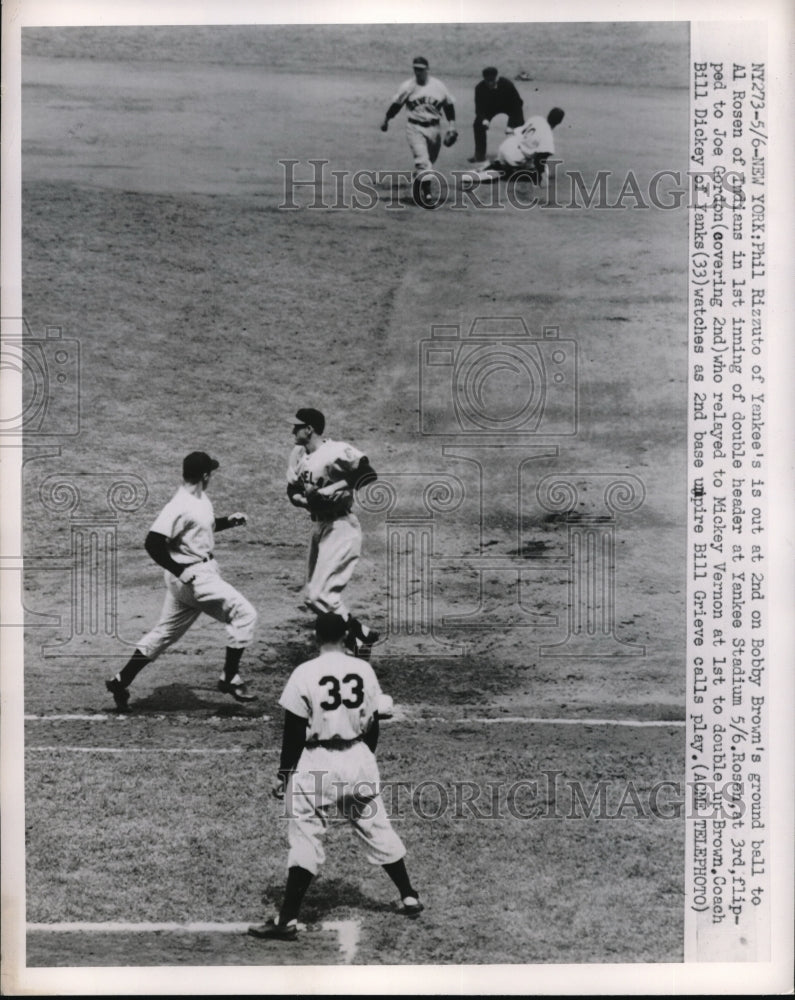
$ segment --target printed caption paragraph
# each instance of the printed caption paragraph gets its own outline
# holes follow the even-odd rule
[[[685,953],[687,961],[767,961],[770,956],[770,873],[768,752],[766,506],[766,381],[767,157],[768,153],[767,74],[763,39],[753,32],[716,38],[694,24],[691,71],[690,166],[692,182],[689,259],[689,483],[687,780],[691,798],[687,818]]]

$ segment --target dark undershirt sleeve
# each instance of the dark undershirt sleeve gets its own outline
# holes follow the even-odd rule
[[[285,712],[279,772],[280,776],[286,777],[290,773],[294,771],[305,745],[308,720],[286,710]]]
[[[151,558],[159,565],[177,577],[182,573],[186,566],[176,562],[171,558],[169,546],[169,539],[165,536],[156,532],[149,532],[146,537],[144,547]]]

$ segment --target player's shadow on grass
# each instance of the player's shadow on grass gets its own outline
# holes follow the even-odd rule
[[[386,878],[383,887],[384,897],[376,899],[365,894],[351,882],[338,878],[324,879],[321,873],[312,883],[302,906],[300,919],[311,923],[334,918],[337,910],[362,910],[377,913],[389,913],[394,911],[395,907],[389,900],[391,885]],[[274,883],[266,887],[264,898],[266,905],[273,907],[276,900],[276,909],[283,898],[284,892],[284,882]]]
[[[173,683],[155,688],[148,696],[137,700],[131,698],[130,707],[134,713],[177,713],[206,711],[220,717],[259,716],[263,711],[263,704],[261,700],[244,704],[235,702],[229,697],[210,687],[196,687],[178,683]],[[206,691],[207,697],[203,696]]]

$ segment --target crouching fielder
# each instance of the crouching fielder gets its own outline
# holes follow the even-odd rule
[[[280,768],[273,796],[285,799],[288,822],[288,875],[283,904],[278,919],[248,929],[254,937],[292,940],[297,937],[297,920],[304,895],[325,859],[322,843],[330,817],[344,817],[352,826],[370,864],[382,866],[401,896],[400,913],[414,918],[424,909],[409,879],[404,860],[406,849],[390,822],[379,791],[380,777],[375,755],[379,729],[379,715],[392,714],[392,700],[383,695],[370,663],[352,657],[344,651],[343,642],[347,629],[346,621],[334,613],[319,614],[315,628],[321,655],[298,666],[290,676],[279,702],[285,712]]]
[[[226,517],[215,518],[212,504],[206,492],[212,473],[219,467],[219,462],[203,452],[193,452],[183,460],[183,483],[152,525],[145,541],[146,552],[163,568],[166,592],[160,618],[154,628],[141,638],[132,657],[119,673],[105,683],[120,713],[128,711],[129,686],[140,671],[183,635],[203,612],[226,625],[227,642],[224,668],[217,688],[241,702],[254,700],[238,671],[243,652],[251,641],[257,616],[255,609],[235,588],[222,579],[213,554],[214,532],[246,524],[246,515],[238,511]]]

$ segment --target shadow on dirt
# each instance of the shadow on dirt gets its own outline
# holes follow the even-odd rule
[[[394,906],[390,901],[390,897],[395,895],[391,882],[385,877],[383,889],[384,893],[383,898],[375,899],[365,894],[356,886],[344,879],[336,878],[324,879],[322,871],[312,882],[301,911],[301,920],[312,922],[332,917],[334,909],[349,909],[383,913],[394,912]],[[284,882],[268,884],[263,892],[262,900],[266,907],[271,908],[280,904],[284,894]]]
[[[156,688],[144,698],[137,700],[131,698],[130,709],[136,713],[161,713],[209,712],[220,718],[247,717],[255,717],[262,714],[262,705],[259,700],[249,703],[238,703],[210,686],[195,689],[184,684],[174,683]]]

